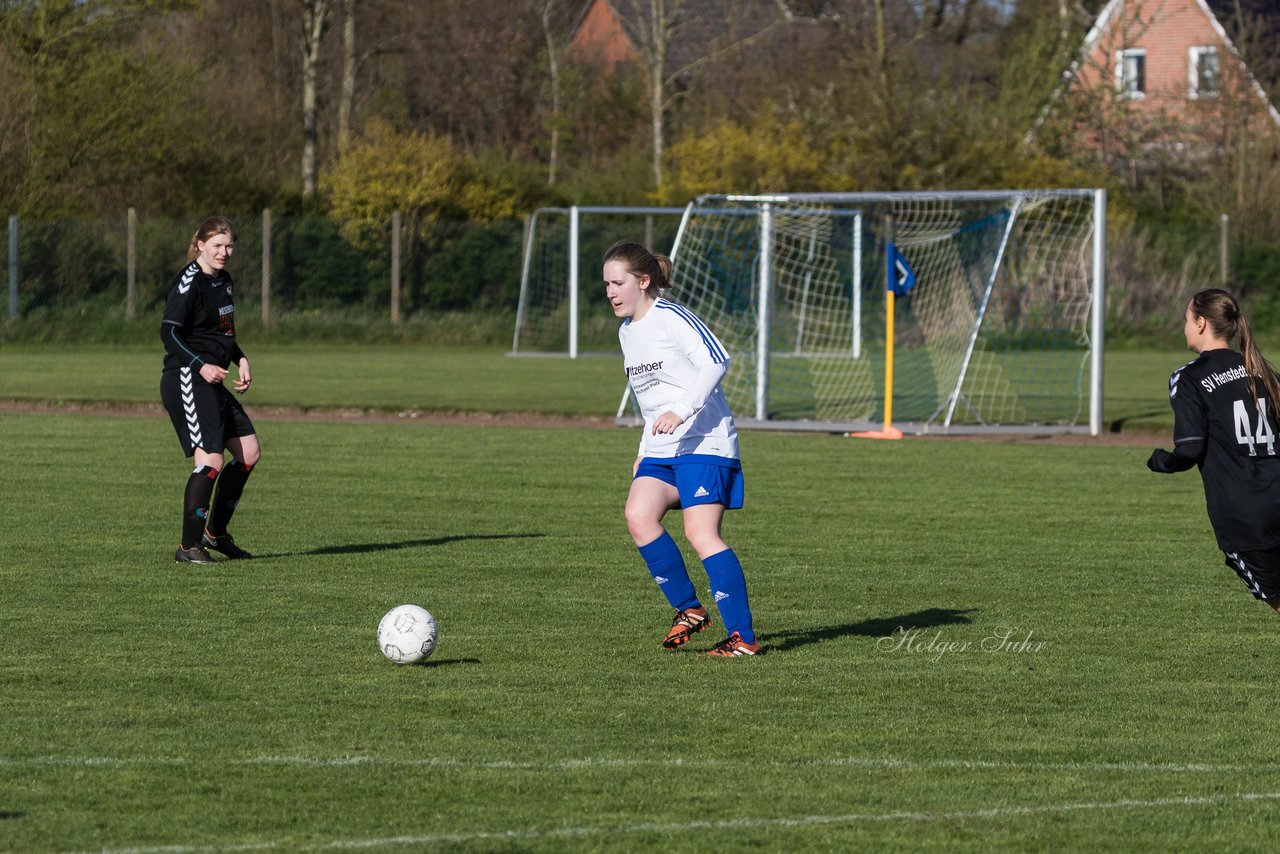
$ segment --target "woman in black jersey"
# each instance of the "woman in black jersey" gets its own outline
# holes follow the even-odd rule
[[[1207,512],[1227,565],[1237,573],[1252,594],[1280,612],[1280,461],[1275,410],[1280,398],[1280,380],[1258,348],[1248,322],[1234,296],[1220,288],[1197,292],[1187,307],[1184,329],[1187,345],[1199,357],[1171,374],[1169,395],[1175,418],[1173,453],[1157,448],[1146,463],[1153,472],[1172,473],[1199,466],[1205,492]],[[1241,351],[1231,350],[1231,341],[1238,340]]]
[[[188,263],[177,276],[168,293],[160,331],[165,351],[160,393],[187,458],[194,457],[195,466],[185,487],[181,542],[174,556],[177,563],[216,564],[206,549],[211,548],[231,559],[245,559],[253,556],[235,544],[227,529],[250,473],[260,458],[260,446],[253,426],[240,403],[223,384],[233,363],[237,369],[233,390],[242,396],[253,384],[249,361],[236,342],[232,281],[224,267],[234,251],[236,233],[230,220],[216,216],[206,218],[193,236],[188,251]],[[224,464],[224,449],[233,456]]]

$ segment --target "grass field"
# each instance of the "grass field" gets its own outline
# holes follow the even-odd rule
[[[511,358],[496,348],[323,347],[299,345],[255,348],[251,352],[255,382],[251,406],[326,409],[515,412],[535,412],[566,416],[612,416],[617,409],[625,381],[618,358]],[[143,404],[158,408],[160,349],[92,347],[12,346],[0,349],[0,400]],[[1158,351],[1122,351],[1106,355],[1104,383],[1104,418],[1110,430],[1168,431],[1173,424],[1166,392],[1170,371],[1190,360],[1185,350]]]
[[[725,661],[696,656],[719,636],[709,632],[676,654],[658,646],[671,616],[627,538],[621,514],[636,437],[628,430],[259,420],[265,452],[232,529],[260,558],[207,570],[178,569],[171,559],[186,468],[166,419],[153,417],[0,412],[0,590],[0,851],[159,852],[356,849],[457,851],[668,850],[1272,850],[1280,811],[1280,766],[1266,754],[1268,726],[1279,710],[1270,655],[1280,623],[1220,564],[1194,473],[1165,478],[1146,472],[1144,447],[930,440],[878,443],[822,435],[744,434],[747,508],[729,515],[726,533],[745,564],[766,656]],[[362,355],[314,351],[314,358],[260,357],[255,368],[271,405],[319,405],[307,391],[328,386],[326,405],[414,408],[436,399],[486,399],[492,411],[519,410],[537,389],[583,395],[564,412],[612,411],[617,365],[383,354],[386,374],[361,375]],[[159,357],[100,352],[78,359],[0,351],[0,399],[152,401]],[[382,612],[403,601],[426,605],[440,621],[440,646],[427,666],[396,668],[379,655],[373,633]],[[118,390],[104,377],[137,370],[146,388]],[[574,391],[593,370],[606,371],[607,388]],[[1160,363],[1150,404],[1161,403],[1166,363]]]

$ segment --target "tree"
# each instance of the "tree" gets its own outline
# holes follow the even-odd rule
[[[302,0],[302,30],[301,34],[303,146],[301,168],[302,194],[305,199],[313,195],[316,188],[317,162],[317,75],[322,38],[326,28],[331,0]]]
[[[631,36],[645,73],[651,137],[651,163],[654,188],[660,192],[663,186],[668,112],[702,68],[731,53],[741,50],[763,38],[778,24],[786,20],[785,7],[778,4],[753,2],[723,3],[714,8],[715,20],[709,20],[684,0],[616,0],[625,24],[630,23]],[[708,32],[718,35],[706,41]]]
[[[351,229],[349,235],[359,240],[374,232],[380,233],[393,212],[400,211],[413,220],[463,216],[461,200],[465,171],[465,157],[447,137],[431,133],[401,132],[385,121],[375,121],[369,125],[365,134],[337,158],[322,183],[331,211]]]
[[[546,76],[545,43],[536,2],[503,0],[433,0],[430,15],[422,14],[418,5],[408,4],[392,12],[392,19],[403,35],[384,72],[388,87],[383,96],[384,116],[400,124],[449,136],[460,147],[473,153],[490,148],[529,157],[542,142],[544,126],[539,117]]]
[[[351,137],[351,125],[356,89],[356,35],[355,0],[342,0],[343,26],[342,53],[342,74],[341,93],[339,103],[337,136],[339,153],[344,152],[349,145]]]
[[[556,182],[559,151],[560,128],[562,119],[560,57],[562,48],[556,35],[557,29],[554,24],[559,0],[541,0],[541,10],[540,19],[546,45],[551,100],[550,135],[547,159],[547,186],[554,186]]]
[[[1228,33],[1244,64],[1238,63],[1229,55],[1223,59],[1217,96],[1210,100],[1204,124],[1204,167],[1197,179],[1189,182],[1188,192],[1197,205],[1213,213],[1226,213],[1233,220],[1236,237],[1246,242],[1276,244],[1280,228],[1280,212],[1274,202],[1280,190],[1280,126],[1274,106],[1280,102],[1280,60],[1274,48],[1280,38],[1280,22],[1275,14],[1261,15],[1257,4],[1245,1],[1231,22]],[[1260,81],[1270,81],[1274,90],[1267,94]]]
[[[422,293],[422,271],[427,262],[423,248],[431,242],[424,226],[440,222],[484,222],[515,217],[519,200],[511,184],[493,180],[489,174],[482,174],[473,160],[443,135],[413,131],[401,132],[383,120],[370,123],[364,135],[335,160],[322,183],[332,214],[342,222],[343,235],[359,248],[386,244],[393,212],[400,212],[405,218],[404,229],[408,239],[406,257],[417,262],[407,264],[407,279],[411,302]]]
[[[185,163],[186,129],[175,119],[184,113],[189,83],[197,75],[191,62],[145,46],[150,27],[166,15],[190,7],[184,0],[31,0],[0,5],[0,77],[7,82],[5,119],[0,124],[0,149],[5,177],[0,197],[19,213],[48,217],[95,214],[108,205],[118,206],[122,196],[134,202],[142,190],[175,180],[174,164]]]
[[[814,148],[806,128],[798,122],[778,121],[766,111],[753,126],[744,127],[727,118],[721,118],[709,127],[689,132],[671,147],[671,176],[661,198],[664,203],[681,203],[706,193],[733,192],[798,192],[819,188],[835,191],[849,189],[848,181],[831,173],[831,164],[825,153]]]

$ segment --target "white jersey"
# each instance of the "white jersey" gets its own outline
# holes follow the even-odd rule
[[[618,331],[629,383],[646,423],[638,454],[643,457],[672,458],[692,453],[736,459],[740,457],[734,420],[719,383],[728,368],[730,356],[708,327],[689,310],[660,296],[640,320],[626,319]],[[665,412],[673,412],[685,419],[673,434],[652,435],[652,423]]]

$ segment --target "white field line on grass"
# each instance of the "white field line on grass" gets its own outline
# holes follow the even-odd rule
[[[1024,762],[989,760],[940,759],[923,761],[887,758],[844,757],[768,761],[721,759],[686,760],[679,757],[659,757],[648,759],[583,758],[544,762],[505,760],[474,761],[439,758],[404,758],[364,755],[321,757],[298,755],[268,755],[244,758],[138,757],[0,757],[0,767],[53,767],[102,768],[144,766],[205,766],[214,765],[342,768],[355,766],[420,767],[478,770],[553,772],[588,768],[677,767],[752,767],[756,768],[847,767],[914,770],[980,770],[1191,773],[1234,773],[1280,771],[1280,763],[1247,764],[1112,762]]]
[[[423,845],[493,841],[514,842],[561,838],[575,838],[643,833],[683,833],[691,831],[728,831],[773,828],[799,828],[880,822],[911,822],[922,823],[953,820],[978,820],[1091,811],[1150,809],[1230,804],[1280,800],[1280,792],[1206,796],[1192,796],[1146,800],[1130,799],[1106,802],[1091,802],[1022,807],[1010,807],[932,812],[905,811],[835,815],[814,815],[791,818],[754,818],[604,826],[587,826],[505,831],[482,831],[339,840],[301,844],[296,840],[266,841],[233,845],[177,845],[99,850],[96,854],[190,854],[266,850],[281,848],[292,850],[356,849],[396,845]]]

